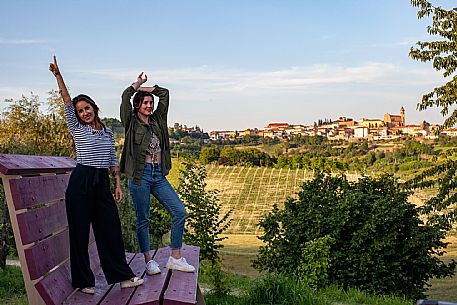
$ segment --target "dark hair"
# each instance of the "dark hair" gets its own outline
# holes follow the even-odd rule
[[[154,104],[154,97],[152,93],[141,91],[137,91],[139,92],[136,92],[133,98],[133,100],[134,112],[137,113],[140,106],[142,104],[145,97],[148,96],[152,97],[152,101]]]
[[[75,109],[76,116],[80,124],[85,124],[80,118],[76,110],[76,104],[81,101],[85,101],[91,105],[94,110],[94,112],[95,118],[94,118],[96,125],[99,124],[103,129],[107,128],[105,126],[99,117],[99,108],[93,100],[88,95],[80,94],[79,95],[75,97],[72,99],[72,103]]]

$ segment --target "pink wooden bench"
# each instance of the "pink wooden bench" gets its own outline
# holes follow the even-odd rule
[[[162,273],[152,276],[145,276],[143,254],[126,253],[126,258],[136,275],[145,279],[144,285],[134,288],[120,289],[119,284],[107,285],[99,263],[97,250],[92,236],[89,247],[92,269],[96,277],[96,294],[92,295],[82,293],[71,286],[69,267],[69,242],[64,197],[70,173],[76,162],[70,158],[58,157],[0,154],[0,175],[2,179],[18,254],[20,261],[28,298],[29,304],[161,304],[169,305],[205,304],[198,285],[199,247],[185,245],[183,254],[191,265],[196,266],[197,271],[193,273],[173,272],[165,267],[170,252],[169,248],[161,248],[155,251],[154,258],[161,266]]]
[[[457,303],[453,302],[442,301],[430,300],[420,300],[415,304],[420,305],[457,305]]]

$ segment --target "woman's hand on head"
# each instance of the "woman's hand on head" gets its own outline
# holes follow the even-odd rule
[[[147,75],[143,73],[145,72],[142,72],[138,75],[137,79],[137,83],[138,82],[140,86],[146,82],[147,80]],[[143,77],[144,74],[144,79]]]
[[[58,77],[56,76],[60,75],[60,72],[57,62],[55,54],[53,57],[54,62],[52,63],[50,63],[49,69],[54,75],[54,76]]]

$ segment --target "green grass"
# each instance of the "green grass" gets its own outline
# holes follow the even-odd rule
[[[251,261],[255,258],[258,249],[262,242],[257,239],[255,235],[245,235],[241,234],[235,235],[230,234],[222,236],[229,237],[222,241],[223,247],[220,252],[222,259],[222,265],[224,270],[233,272],[240,276],[253,280],[261,276],[258,271],[251,266]],[[431,279],[429,283],[432,285],[425,293],[428,299],[444,300],[446,301],[457,302],[457,277],[452,278],[438,279]],[[453,259],[457,260],[457,232],[454,231],[447,239],[450,244],[444,257],[443,260],[447,262]]]
[[[5,269],[0,269],[0,304],[8,304],[13,305],[28,304],[26,296],[25,287],[20,267],[12,266],[6,266]]]
[[[217,305],[215,304],[228,305],[278,304],[315,305],[358,305],[362,304],[369,305],[412,305],[414,301],[406,300],[401,298],[386,296],[375,296],[356,290],[343,291],[335,287],[331,287],[321,290],[314,290],[310,288],[305,284],[297,281],[290,277],[278,275],[268,275],[249,281],[244,277],[229,275],[231,278],[230,294],[219,296],[210,291],[205,293],[205,300],[207,305]],[[210,285],[207,278],[201,277],[201,286]]]

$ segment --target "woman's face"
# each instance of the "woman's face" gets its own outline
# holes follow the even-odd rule
[[[81,121],[85,124],[90,125],[94,125],[95,114],[94,109],[91,104],[90,104],[84,100],[78,101],[75,106],[76,110],[76,111]]]
[[[138,110],[138,113],[144,116],[150,116],[153,110],[153,98],[150,96],[145,96]]]

